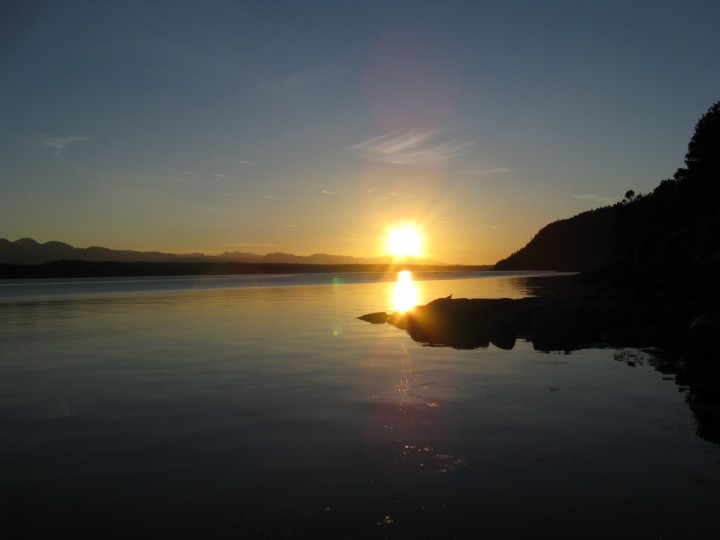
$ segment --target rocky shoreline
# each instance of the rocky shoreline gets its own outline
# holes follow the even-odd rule
[[[416,341],[433,346],[446,346],[462,349],[486,347],[492,344],[502,349],[512,349],[517,339],[529,340],[540,351],[570,351],[588,347],[617,347],[658,348],[677,355],[693,357],[696,363],[710,363],[718,354],[717,342],[720,337],[720,316],[706,312],[692,300],[678,296],[632,294],[603,286],[595,282],[585,282],[579,275],[562,278],[542,278],[530,284],[536,296],[518,299],[494,299],[440,298],[406,312],[368,314],[359,318],[372,323],[388,323],[406,331]]]

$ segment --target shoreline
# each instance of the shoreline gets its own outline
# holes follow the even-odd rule
[[[568,352],[589,347],[619,347],[656,348],[691,361],[696,366],[720,371],[714,365],[720,351],[713,337],[720,334],[720,323],[711,322],[710,330],[704,327],[694,334],[691,330],[700,317],[717,317],[714,302],[694,296],[681,289],[649,291],[645,289],[619,287],[602,274],[581,274],[535,277],[527,277],[526,281],[533,296],[517,299],[439,298],[408,311],[387,314],[379,313],[363,315],[360,319],[377,324],[386,322],[406,331],[413,340],[429,346],[446,346],[461,349],[485,348],[491,343],[502,349],[512,349],[517,339],[531,341],[536,350]]]
[[[226,275],[281,274],[312,273],[384,273],[405,270],[436,273],[493,271],[492,265],[447,265],[385,264],[338,264],[270,263],[170,262],[121,262],[67,261],[63,260],[37,265],[0,264],[0,279],[76,278],[97,277],[142,277]]]

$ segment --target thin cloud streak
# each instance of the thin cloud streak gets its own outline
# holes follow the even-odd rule
[[[438,166],[452,161],[459,157],[466,149],[475,144],[475,141],[469,141],[457,138],[446,141],[440,141],[440,130],[432,129],[430,130],[411,130],[400,132],[390,132],[347,147],[348,149],[357,153],[366,160],[399,165],[421,165]]]
[[[415,196],[415,194],[404,194],[394,190],[389,192],[383,192],[373,189],[367,189],[359,192],[361,195],[369,197],[372,203],[375,203],[389,200],[406,199],[413,199]]]
[[[252,164],[252,162],[245,160],[234,158],[218,156],[213,156],[214,161],[215,160],[226,161],[238,164],[244,165],[248,165]]]
[[[516,171],[508,167],[496,167],[492,168],[473,170],[464,170],[459,173],[464,174],[482,177],[488,177],[505,174],[512,173]]]
[[[340,192],[336,189],[331,189],[325,186],[315,184],[306,189],[312,193],[318,193],[324,195],[334,195]]]
[[[53,157],[59,158],[64,148],[75,142],[87,141],[87,137],[77,136],[60,137],[41,134],[41,144],[50,148],[53,149]]]
[[[291,201],[295,201],[302,200],[301,198],[295,197],[290,197],[271,195],[261,195],[260,198],[266,200],[276,200]]]
[[[154,172],[128,172],[107,170],[86,168],[79,168],[78,170],[88,174],[92,174],[98,178],[102,178],[110,180],[119,180],[124,182],[128,181],[145,185],[157,184],[161,185],[166,184],[176,184],[180,183],[187,184],[195,180],[182,175],[164,174],[158,174]]]
[[[269,96],[277,96],[300,91],[319,84],[335,77],[339,72],[335,70],[322,70],[317,69],[296,73],[288,76],[280,80],[260,85],[258,89],[258,94]]]

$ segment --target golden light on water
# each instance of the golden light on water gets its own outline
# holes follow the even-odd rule
[[[418,304],[419,296],[418,288],[412,278],[411,272],[407,270],[399,271],[397,282],[394,284],[392,292],[392,308],[396,311],[402,312],[410,310]]]

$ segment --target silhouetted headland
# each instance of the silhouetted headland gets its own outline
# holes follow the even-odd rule
[[[685,167],[677,170],[672,178],[664,180],[650,193],[645,195],[628,190],[623,200],[617,204],[582,213],[569,219],[557,221],[545,227],[523,248],[497,263],[495,268],[499,270],[538,270],[543,269],[593,271],[605,281],[621,289],[643,289],[648,294],[663,294],[667,291],[678,291],[700,302],[707,299],[711,307],[720,301],[718,278],[720,274],[720,102],[716,102],[698,121],[685,157]]]

